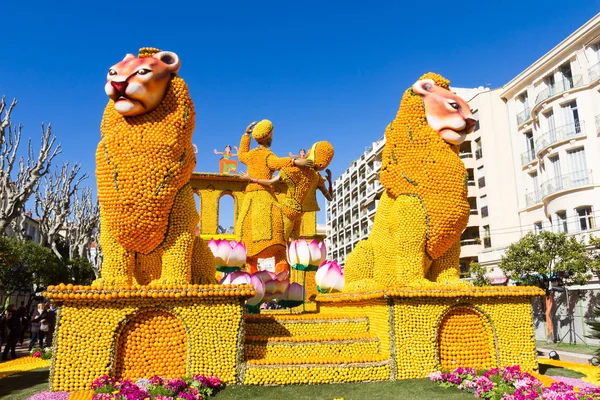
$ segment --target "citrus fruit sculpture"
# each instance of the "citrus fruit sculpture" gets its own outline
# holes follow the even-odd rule
[[[345,265],[346,291],[374,288],[387,288],[401,285],[420,286],[430,286],[434,283],[459,283],[460,236],[467,224],[470,212],[467,200],[466,171],[463,163],[458,154],[458,147],[473,129],[475,121],[467,103],[448,89],[449,81],[436,74],[430,73],[423,76],[404,93],[397,116],[386,128],[380,180],[385,189],[378,207],[373,228],[369,238],[360,242],[348,258]]]
[[[218,376],[223,382],[255,385],[306,384],[422,378],[441,368],[472,367],[487,369],[518,364],[526,372],[538,369],[530,298],[543,294],[537,287],[473,287],[458,280],[459,237],[469,215],[464,183],[465,169],[457,155],[457,147],[474,123],[467,104],[448,90],[448,81],[435,74],[426,74],[405,93],[397,117],[387,128],[381,179],[385,189],[370,238],[358,244],[346,262],[344,287],[340,270],[334,278],[318,276],[320,286],[330,292],[316,294],[316,312],[300,313],[278,310],[248,315],[246,301],[254,305],[260,290],[255,278],[240,272],[215,284],[215,259],[207,245],[193,234],[198,220],[190,180],[195,163],[191,141],[195,112],[185,84],[177,75],[179,60],[176,54],[143,48],[138,57],[130,55],[109,70],[107,89],[110,100],[102,120],[102,138],[97,155],[102,227],[101,244],[105,254],[101,278],[92,286],[52,285],[44,295],[59,304],[50,379],[51,390],[72,391],[88,389],[92,381],[103,375],[135,380],[159,374],[168,378],[197,375]],[[246,186],[240,178],[206,174],[196,177],[196,187],[203,195],[203,220],[216,222],[218,198],[232,184],[240,194],[246,188],[243,201],[252,200],[252,210],[240,206],[237,235],[248,236],[256,246],[249,254],[252,258],[269,247],[285,247],[283,220],[289,219],[289,226],[297,225],[298,214],[284,214],[282,206],[298,212],[315,208],[304,195],[323,184],[314,173],[299,186],[291,160],[277,159],[264,147],[254,152],[259,179],[270,179],[273,170],[282,170],[289,182],[285,196],[254,181]],[[261,293],[275,296],[290,274],[259,272],[268,276]],[[327,165],[333,155],[332,146],[317,146],[314,161],[318,169]],[[261,226],[256,219],[277,210],[277,222]],[[299,302],[305,294],[295,282],[296,294],[286,299]],[[240,159],[250,164],[243,154],[249,147],[249,135],[240,148]],[[311,265],[312,256],[296,262],[290,251],[290,263]],[[259,128],[256,135],[261,141],[273,131]]]
[[[101,278],[94,285],[113,285],[159,283],[167,284],[214,283],[214,263],[207,245],[195,235],[195,227],[198,221],[192,190],[189,181],[195,166],[195,156],[191,140],[195,124],[194,106],[184,80],[177,75],[180,65],[179,57],[174,53],[144,47],[138,57],[130,54],[109,69],[105,90],[110,99],[105,109],[101,127],[102,139],[98,146],[96,156],[98,193],[101,209],[101,230],[100,243],[104,256]]]

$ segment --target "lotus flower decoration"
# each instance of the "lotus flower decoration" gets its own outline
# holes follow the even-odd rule
[[[243,243],[235,241],[231,241],[224,239],[211,239],[208,243],[208,245],[216,259],[216,269],[221,272],[226,273],[230,273],[241,269],[244,265],[246,261],[247,250]]]
[[[342,269],[335,259],[334,261],[325,261],[318,269],[315,276],[318,291],[323,293],[342,292],[344,285],[344,274]]]
[[[326,258],[326,247],[324,243],[313,240],[309,242],[305,239],[301,239],[299,240],[291,241],[287,248],[287,256],[289,265],[293,268],[302,271],[316,271],[318,267]]]
[[[245,272],[241,271],[236,271],[226,275],[221,281],[220,284],[230,284],[234,285],[247,284],[252,284],[254,287],[257,293],[255,296],[247,300],[247,305],[252,306],[257,306],[264,300],[265,294],[265,285],[261,279],[255,275],[251,275]]]

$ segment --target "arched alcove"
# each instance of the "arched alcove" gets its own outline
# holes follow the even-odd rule
[[[196,207],[197,213],[199,217],[198,223],[196,227],[196,236],[200,235],[202,231],[202,227],[201,225],[202,221],[201,217],[202,211],[202,200],[200,192],[196,191],[194,191],[194,199]]]
[[[221,193],[218,202],[218,233],[233,233],[233,229],[235,226],[235,199],[233,195],[230,191],[225,191]]]
[[[497,367],[497,354],[493,329],[488,317],[474,308],[467,306],[456,306],[447,311],[438,324],[437,333],[437,354],[439,366],[442,370],[450,370],[460,367],[472,367],[478,369],[489,369]]]
[[[140,312],[131,317],[123,327],[117,339],[116,350],[115,377],[120,378],[129,378],[134,380],[145,377],[159,376],[171,378],[186,376],[188,360],[188,336],[183,322],[174,315],[166,311],[158,310]]]

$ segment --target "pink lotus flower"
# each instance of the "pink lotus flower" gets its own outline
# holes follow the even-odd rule
[[[252,275],[260,279],[264,283],[265,287],[265,293],[263,301],[267,302],[273,300],[282,298],[282,297],[286,290],[289,285],[289,272],[285,271],[278,274],[268,271],[260,271]]]
[[[342,269],[335,260],[333,261],[327,261],[323,262],[317,271],[315,277],[316,283],[321,290],[329,292],[342,292],[344,285],[344,274]]]
[[[313,240],[309,242],[305,239],[302,239],[290,242],[287,248],[287,253],[288,263],[291,265],[316,266],[320,265],[326,258],[326,247],[324,243]]]
[[[247,304],[251,306],[255,306],[264,300],[265,292],[265,285],[261,279],[255,275],[251,275],[245,272],[241,271],[235,271],[235,272],[228,274],[221,280],[220,284],[231,284],[235,285],[248,284],[252,284],[257,292],[255,296],[247,300]]]
[[[208,245],[216,259],[216,265],[222,267],[241,267],[245,264],[246,260],[247,251],[243,243],[234,241],[230,241],[223,239],[211,239],[208,243]]]
[[[283,300],[291,302],[303,302],[305,297],[304,288],[299,284],[294,282],[289,285],[286,291],[283,296]]]

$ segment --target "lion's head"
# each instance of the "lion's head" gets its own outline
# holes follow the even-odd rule
[[[454,145],[460,145],[465,139],[467,134],[472,132],[477,121],[475,119],[467,102],[446,88],[437,85],[433,79],[421,79],[412,86],[412,91],[422,97],[427,121],[428,125],[432,128],[447,142]]]
[[[169,83],[173,75],[178,72],[180,65],[179,57],[174,52],[162,51],[148,57],[137,57],[132,54],[127,54],[123,60],[110,68],[107,75],[107,82],[105,86],[105,92],[114,102],[115,109],[124,116],[135,116],[147,113],[157,108],[165,96]]]

